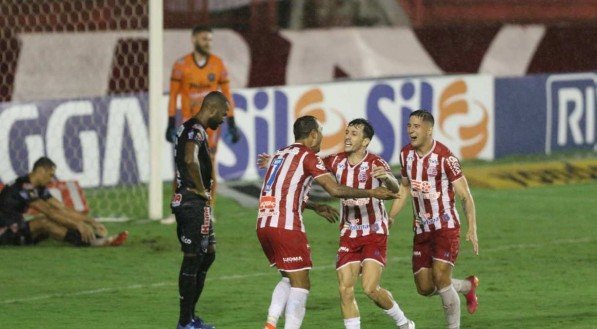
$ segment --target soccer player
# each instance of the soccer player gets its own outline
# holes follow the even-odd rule
[[[202,319],[195,315],[195,307],[203,290],[207,272],[215,259],[215,237],[211,217],[210,200],[212,196],[211,189],[213,178],[212,161],[210,157],[209,144],[206,129],[216,130],[224,120],[230,105],[225,95],[218,91],[213,91],[205,96],[199,111],[179,128],[175,142],[176,183],[177,187],[172,197],[171,208],[176,218],[178,238],[184,255],[179,275],[180,313],[177,329],[215,328],[211,325],[205,324]]]
[[[409,192],[413,197],[413,224],[414,234],[412,266],[418,293],[424,296],[440,295],[448,328],[460,328],[460,302],[458,291],[466,296],[468,312],[473,314],[478,306],[476,291],[479,281],[476,276],[470,276],[463,280],[452,278],[452,272],[459,252],[460,218],[455,206],[455,195],[461,199],[468,223],[466,239],[472,243],[474,253],[478,255],[478,247],[475,205],[466,180],[461,169],[459,161],[445,145],[433,139],[434,118],[431,113],[421,110],[411,112],[407,128],[411,142],[401,150],[400,157],[402,180],[398,199],[394,201],[390,213],[390,218],[394,218],[404,208]]]
[[[354,286],[360,274],[363,291],[368,297],[389,316],[393,319],[397,327],[403,329],[415,329],[415,324],[406,317],[390,292],[380,287],[381,275],[386,262],[387,239],[391,225],[382,199],[370,198],[341,198],[340,239],[336,265],[344,324],[347,329],[360,329],[360,315],[354,293]],[[399,192],[399,184],[386,161],[366,150],[374,135],[374,129],[366,119],[355,119],[350,122],[345,131],[345,152],[329,156],[323,159],[329,171],[333,173],[340,184],[356,188],[374,188],[384,185],[394,192]]]
[[[181,109],[183,122],[195,116],[200,109],[205,96],[210,92],[220,90],[231,104],[227,119],[230,140],[235,144],[240,138],[240,134],[235,124],[233,100],[230,89],[228,71],[221,58],[211,53],[212,35],[211,27],[197,26],[192,29],[192,40],[194,51],[186,55],[175,62],[172,69],[170,84],[168,112],[169,117],[166,138],[171,143],[175,142],[176,130],[175,116],[177,109],[177,101],[179,94],[181,98]],[[219,128],[213,129],[206,127],[211,154],[212,162],[215,158],[219,137],[221,132]],[[212,189],[212,208],[215,202],[215,174]]]
[[[128,232],[124,231],[115,236],[107,236],[107,230],[104,226],[93,219],[66,206],[51,195],[47,187],[54,177],[56,166],[52,160],[46,157],[42,157],[34,163],[32,171],[27,175],[18,178],[13,184],[5,186],[0,193],[0,245],[28,245],[35,244],[49,237],[55,240],[67,242],[75,246],[118,246],[123,244],[128,236]],[[28,221],[25,220],[25,213],[31,207],[41,212]]]
[[[309,270],[312,266],[310,252],[303,222],[302,214],[303,208],[315,208],[308,200],[308,195],[313,179],[319,184],[332,196],[342,198],[365,198],[390,199],[398,196],[383,186],[366,190],[353,188],[338,184],[334,177],[326,168],[322,160],[316,154],[320,149],[322,138],[322,127],[314,116],[304,116],[297,119],[293,126],[295,143],[279,150],[273,155],[265,176],[260,195],[257,223],[257,235],[263,250],[271,265],[276,266],[282,275],[282,280],[275,286],[265,328],[275,328],[281,313],[285,311],[285,328],[300,328],[305,314],[305,307],[310,287]]]

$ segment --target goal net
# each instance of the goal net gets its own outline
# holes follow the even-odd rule
[[[57,165],[57,179],[64,181],[76,180],[83,187],[92,216],[120,218],[147,218],[147,182],[149,178],[148,99],[148,42],[147,35],[149,15],[148,0],[70,0],[58,1],[36,0],[2,0],[0,4],[0,123],[0,183],[7,184],[28,172],[39,157],[48,155]]]

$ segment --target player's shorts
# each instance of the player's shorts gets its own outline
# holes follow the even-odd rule
[[[434,260],[444,262],[454,266],[459,252],[460,238],[460,228],[454,228],[452,229],[442,229],[429,232],[423,232],[414,236],[413,247],[412,265],[413,273],[417,273],[422,268],[431,268]]]
[[[275,266],[280,270],[290,272],[304,270],[312,268],[312,264],[309,244],[305,233],[300,231],[292,230],[288,230],[281,228],[266,227],[257,229],[257,235],[263,250],[271,266]]]
[[[30,245],[35,243],[30,231],[29,224],[23,221],[24,222],[13,224],[9,226],[0,228],[0,246],[6,245],[17,246]]]
[[[372,260],[378,263],[382,266],[385,266],[386,262],[387,246],[387,235],[377,234],[370,234],[370,235],[352,238],[345,236],[340,237],[339,248],[337,254],[336,271],[348,264],[357,262],[361,263],[366,260]]]
[[[185,253],[206,253],[208,245],[214,245],[216,242],[213,224],[211,217],[211,208],[206,200],[197,197],[189,200],[187,197],[183,204],[172,208],[177,224],[177,231],[178,239],[181,245],[181,250]]]

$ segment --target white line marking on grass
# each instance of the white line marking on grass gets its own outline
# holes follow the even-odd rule
[[[137,284],[126,286],[107,288],[103,288],[67,293],[60,293],[41,295],[22,298],[2,300],[0,304],[8,304],[44,300],[54,298],[79,296],[115,292],[119,291],[162,287],[169,286],[176,286],[177,282],[171,281],[166,282],[161,282],[150,284]],[[588,243],[596,240],[595,238],[587,237],[576,239],[567,239],[557,240],[544,244],[537,243],[527,244],[523,244],[505,245],[480,251],[481,254],[488,252],[494,252],[517,249],[526,249],[539,248],[551,245],[576,244]],[[273,272],[267,271],[256,273],[232,275],[208,278],[207,281],[217,281],[240,280],[248,278],[266,276],[271,276]],[[335,264],[316,266],[312,271],[330,270],[335,268]],[[408,257],[392,257],[389,261],[407,261]]]

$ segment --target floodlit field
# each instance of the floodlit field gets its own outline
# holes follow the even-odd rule
[[[493,190],[473,189],[478,215],[480,255],[475,258],[470,244],[463,241],[454,276],[463,277],[474,273],[480,277],[479,308],[475,315],[469,315],[463,303],[462,328],[597,328],[597,287],[595,280],[597,269],[597,183],[579,185],[546,187],[518,190]],[[181,258],[174,227],[140,220],[108,225],[110,231],[129,230],[131,238],[124,247],[111,249],[78,249],[47,241],[35,247],[0,249],[0,328],[175,328],[178,315],[177,277]],[[220,329],[261,328],[264,322],[271,292],[279,277],[275,270],[269,269],[254,232],[256,209],[243,208],[232,200],[221,197],[218,201],[216,230],[218,243],[218,253],[199,306],[202,316]],[[306,211],[306,225],[313,253],[312,287],[303,328],[343,328],[334,266],[338,227]],[[418,296],[411,276],[410,261],[412,234],[409,208],[399,218],[391,233],[387,268],[381,284],[392,292],[408,316],[417,322],[417,328],[442,328],[444,323],[440,299]],[[364,296],[359,288],[357,292],[363,328],[392,328],[392,322]],[[88,195],[92,206],[96,205],[93,195]]]

